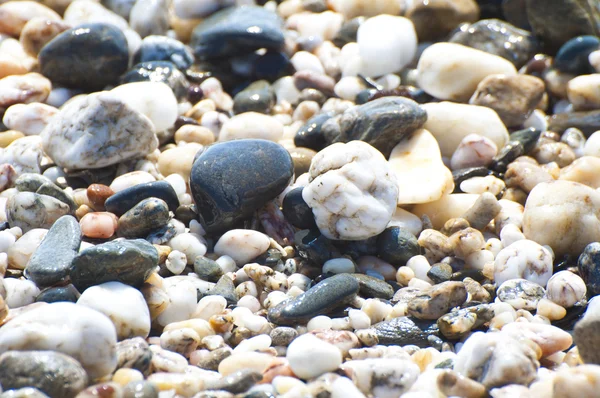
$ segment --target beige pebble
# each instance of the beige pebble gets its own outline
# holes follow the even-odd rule
[[[10,1],[0,5],[0,32],[12,36],[17,37],[20,35],[23,28],[28,21],[36,17],[42,17],[46,19],[59,21],[61,18],[55,11],[37,2],[31,1]]]
[[[507,325],[502,328],[502,333],[507,333],[518,338],[520,337],[535,343],[541,348],[543,356],[547,356],[557,352],[565,350],[569,348],[573,342],[572,336],[567,332],[557,327],[551,325],[532,322],[533,323],[526,323],[516,322]]]
[[[80,221],[81,230],[83,235],[90,238],[105,239],[112,237],[116,231],[118,219],[113,213],[105,212],[90,212],[83,216]]]
[[[261,373],[265,371],[273,359],[273,356],[268,354],[256,352],[242,352],[244,353],[235,354],[228,357],[221,361],[218,368],[219,372],[224,376],[231,374],[239,370],[246,369],[253,370]]]
[[[10,129],[19,131],[26,135],[39,135],[52,117],[58,113],[58,109],[42,103],[31,103],[29,104],[15,104],[7,109],[3,117],[2,122]]]
[[[17,76],[6,76],[2,71],[4,66],[0,56],[0,77],[4,77],[0,81],[0,107],[7,107],[19,103],[44,102],[50,93],[52,86],[50,80],[37,73],[29,73]],[[0,55],[2,52],[2,46],[0,43]]]
[[[124,386],[131,382],[140,381],[144,380],[144,376],[139,370],[135,369],[125,368],[121,368],[114,373],[112,377],[112,381],[122,386]]]
[[[162,175],[167,176],[171,174],[179,174],[186,180],[188,180],[196,153],[204,147],[200,144],[196,143],[188,143],[188,144],[167,150],[161,153],[158,160],[158,169]]]
[[[563,307],[545,298],[539,301],[537,305],[537,314],[545,317],[552,321],[560,320],[566,316],[566,309]]]
[[[43,46],[46,44],[59,34],[69,29],[70,25],[60,20],[55,20],[42,17],[35,17],[28,21],[23,28],[19,40],[25,52],[32,57],[36,57]]]
[[[37,63],[37,59],[28,55],[23,48],[20,42],[16,39],[8,38],[0,42],[0,78],[12,75],[22,75],[31,71]]]
[[[191,124],[187,124],[180,127],[175,133],[174,139],[177,144],[183,141],[184,142],[189,143],[191,142],[200,144],[206,146],[211,144],[215,142],[215,137],[212,131],[206,127],[193,125]]]

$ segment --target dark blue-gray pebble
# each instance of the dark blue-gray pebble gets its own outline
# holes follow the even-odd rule
[[[587,245],[581,254],[578,259],[578,268],[580,275],[586,284],[589,297],[600,294],[600,242],[594,242]]]
[[[332,258],[339,257],[341,254],[338,249],[334,246],[332,241],[320,234],[319,230],[303,230],[297,232],[295,235],[295,244],[299,256],[319,266],[323,265],[328,260]]]
[[[378,323],[373,328],[378,339],[378,344],[383,345],[397,345],[401,346],[410,345],[415,345],[422,348],[430,346],[429,336],[439,336],[439,329],[435,321],[423,321],[407,316],[403,316],[391,320]]]
[[[401,227],[389,227],[377,237],[377,247],[379,257],[391,264],[398,267],[406,265],[407,261],[414,256],[421,254],[421,248],[417,240],[416,236],[406,229]]]
[[[153,198],[144,199],[120,217],[118,221],[117,232],[119,236],[129,238],[142,238],[157,230],[166,226],[170,219],[169,208],[164,200],[152,197]]]
[[[311,209],[302,197],[303,187],[297,187],[290,191],[286,194],[282,203],[282,211],[287,221],[289,221],[295,228],[306,229],[316,228],[316,223]]]
[[[260,80],[253,83],[235,95],[233,109],[235,114],[247,112],[255,112],[269,114],[275,102],[275,96],[268,82],[264,80]]]
[[[92,23],[77,26],[58,35],[42,48],[38,57],[41,73],[51,80],[53,84],[65,87],[82,89],[88,91],[95,91],[103,89],[106,85],[113,85],[117,83],[120,77],[127,69],[129,61],[129,51],[126,38],[120,29],[113,25],[101,23]]]
[[[127,83],[144,81],[161,82],[166,84],[171,88],[178,99],[183,99],[188,95],[189,84],[184,75],[171,61],[150,61],[136,64],[120,79],[123,84]]]
[[[588,58],[590,53],[600,48],[600,39],[595,36],[588,35],[574,38],[562,45],[555,57],[553,66],[561,72],[579,75],[582,74],[595,73],[595,69],[591,65]]]
[[[161,199],[165,201],[172,212],[176,211],[179,206],[179,201],[176,193],[171,185],[165,181],[156,181],[146,183],[138,184],[120,191],[109,197],[105,202],[106,211],[111,212],[120,217],[137,204],[143,200],[152,197]]]
[[[51,287],[44,290],[36,297],[35,301],[38,302],[54,303],[55,302],[77,302],[80,296],[80,294],[77,290],[72,284],[67,284],[69,285],[63,286]]]
[[[307,121],[304,125],[299,128],[294,137],[294,142],[295,146],[308,148],[319,151],[327,146],[327,141],[323,132],[322,127],[325,122],[335,115],[331,112],[325,112],[314,116]]]
[[[194,56],[190,48],[178,40],[166,36],[150,35],[143,39],[140,47],[133,56],[133,63],[139,63],[153,61],[170,61],[179,69],[183,71],[189,68],[194,62]]]

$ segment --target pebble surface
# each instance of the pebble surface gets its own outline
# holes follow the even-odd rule
[[[600,8],[584,0],[413,0],[45,0],[41,2],[12,0],[0,3],[0,397],[244,398],[295,397],[370,398],[596,397],[600,378],[600,196],[600,37]]]

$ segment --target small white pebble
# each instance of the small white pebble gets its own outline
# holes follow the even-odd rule
[[[307,327],[308,331],[319,330],[327,330],[332,328],[332,320],[330,317],[322,315],[323,316],[317,316],[313,318],[307,323]]]
[[[237,303],[238,306],[245,307],[249,309],[254,313],[260,311],[261,307],[259,300],[255,297],[250,295],[246,295],[239,299]]]
[[[368,329],[371,325],[371,321],[370,317],[366,313],[361,310],[355,309],[350,309],[348,313],[349,320],[351,325],[353,329]]]
[[[172,272],[173,274],[178,275],[184,271],[187,264],[187,259],[185,254],[177,250],[173,250],[169,254],[165,264],[168,270]]]

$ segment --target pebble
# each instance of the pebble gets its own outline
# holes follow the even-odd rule
[[[426,42],[442,40],[450,33],[462,23],[469,22],[477,22],[480,13],[478,4],[474,1],[470,0],[462,0],[452,3],[447,3],[443,1],[424,2],[420,1],[412,4],[406,11],[407,16],[415,25],[418,37],[421,42]]]
[[[203,225],[208,232],[221,231],[233,226],[238,222],[246,218],[259,208],[280,194],[288,184],[293,174],[293,165],[289,153],[279,145],[265,140],[245,139],[212,145],[198,156],[193,165],[190,177],[190,184],[192,195],[203,219]],[[215,174],[221,175],[220,180],[213,179]]]
[[[139,63],[130,68],[121,78],[121,83],[146,82],[164,83],[170,88],[177,99],[182,100],[187,96],[189,88],[189,84],[186,79],[184,74],[178,69],[175,64],[169,61],[150,61]]]
[[[594,72],[594,68],[590,64],[589,57],[591,53],[600,47],[600,40],[594,36],[589,35],[587,36],[580,36],[569,40],[562,45],[556,55],[553,65],[557,70],[563,73],[568,73],[577,75],[581,75]]]
[[[218,263],[206,257],[202,256],[197,256],[194,262],[194,271],[200,279],[206,280],[210,282],[217,282],[223,275],[223,271]]]
[[[0,331],[0,353],[12,350],[26,351],[31,350],[52,350],[71,356],[81,364],[91,379],[104,376],[112,372],[117,364],[116,349],[116,333],[112,322],[105,316],[94,310],[71,303],[62,302],[44,305],[23,313],[4,325]]]
[[[8,263],[12,268],[24,270],[32,255],[37,249],[49,230],[36,228],[28,231],[21,236],[13,234],[14,238],[18,237],[17,241],[13,243],[7,251],[7,257]]]
[[[450,163],[451,170],[458,170],[490,165],[497,153],[498,149],[495,143],[489,139],[476,134],[469,134],[462,139],[451,158]]]
[[[418,366],[409,360],[404,359],[384,358],[369,358],[361,360],[352,360],[344,362],[342,368],[350,373],[350,377],[361,391],[366,394],[373,394],[379,397],[386,398],[399,397],[408,391],[418,378],[420,372]]]
[[[234,101],[233,110],[235,114],[239,114],[247,112],[256,112],[264,114],[269,114],[275,103],[276,98],[272,89],[267,80],[258,80],[247,87],[234,96]]]
[[[568,350],[572,346],[573,339],[569,333],[555,326],[537,323],[524,323],[516,322],[504,326],[501,332],[517,337],[522,336],[540,346],[542,352],[542,356],[548,356],[560,351]]]
[[[36,297],[40,292],[33,282],[22,279],[8,278],[3,281],[4,289],[6,292],[6,298],[5,303],[10,308],[17,308],[24,307],[34,302]]]
[[[467,291],[465,285],[461,282],[447,281],[433,286],[431,289],[423,292],[408,302],[408,313],[413,316],[419,319],[432,320],[436,320],[444,314],[448,312],[453,308],[459,306],[465,302],[467,298]]]
[[[319,152],[313,159],[310,170],[310,184],[303,189],[302,197],[313,210],[317,225],[324,236],[331,239],[346,240],[366,239],[382,232],[390,221],[396,207],[398,188],[392,172],[381,154],[368,144],[358,141],[346,144],[336,143]],[[344,187],[345,191],[337,191],[340,185]],[[372,186],[376,181],[377,187]]]
[[[355,278],[347,274],[338,274],[324,280],[312,287],[304,293],[287,301],[284,301],[269,310],[268,315],[268,319],[272,322],[278,325],[286,325],[293,324],[300,321],[307,320],[315,316],[325,314],[344,303],[353,299],[359,291],[359,283]]]
[[[39,173],[43,154],[42,141],[39,136],[17,138],[4,148],[0,149],[0,161],[3,164],[11,164],[18,175],[22,173]]]
[[[589,217],[590,214],[596,214],[600,203],[595,190],[577,182],[560,181],[543,182],[535,186],[528,196],[523,215],[523,232],[527,238],[540,244],[550,246],[557,257],[567,254],[579,255],[589,243],[600,240],[599,231],[595,217]],[[546,211],[550,206],[553,210],[551,214]],[[572,228],[575,224],[579,228]]]
[[[135,337],[137,338],[127,339],[117,343],[116,347],[117,359],[117,369],[124,369],[122,368],[137,370],[144,374],[148,374],[153,353],[150,349],[148,343],[142,337]]]
[[[0,377],[0,382],[6,390],[15,390],[25,387],[33,387],[53,397],[57,396],[69,398],[74,397],[87,386],[88,376],[86,372],[76,360],[67,355],[58,352],[46,351],[9,351],[0,355],[0,364],[5,370]]]
[[[352,273],[352,276],[358,281],[359,285],[359,291],[362,297],[367,298],[371,297],[385,299],[391,299],[394,294],[394,290],[392,286],[386,282],[378,278],[364,274]]]
[[[501,284],[508,280],[518,278],[522,278],[545,287],[552,274],[553,268],[553,261],[552,254],[545,248],[534,241],[526,239],[517,241],[504,248],[497,254],[494,264],[494,279],[496,283]]]
[[[55,302],[66,301],[75,303],[81,294],[77,290],[71,283],[66,286],[52,287],[44,290],[35,298],[36,302],[42,302],[51,303]]]
[[[398,15],[403,9],[401,3],[391,0],[378,1],[377,3],[373,3],[367,0],[334,0],[330,2],[331,7],[337,12],[341,13],[347,20],[359,16],[373,16],[381,14]]]
[[[552,276],[548,282],[546,289],[548,299],[557,304],[567,309],[572,307],[577,303],[583,300],[586,296],[587,290],[584,280],[578,275],[569,271],[559,271]]]
[[[166,243],[174,250],[177,250],[185,254],[189,265],[193,264],[195,260],[198,256],[205,256],[207,249],[206,242],[200,235],[185,232],[179,234]]]
[[[404,97],[391,96],[376,99],[365,104],[350,108],[341,114],[325,121],[321,129],[328,143],[332,143],[359,140],[366,142],[382,152],[383,156],[388,157],[393,148],[401,141],[423,126],[427,118],[427,112],[414,101]],[[310,147],[316,150],[322,148]],[[311,134],[317,134],[316,130]]]
[[[451,100],[466,102],[475,92],[479,83],[489,75],[500,74],[509,76],[517,74],[513,64],[501,57],[459,44],[451,43],[437,43],[425,49],[420,58],[417,68],[419,73],[417,79],[420,87],[429,94],[443,100]],[[471,67],[475,61],[479,67],[475,71]]]
[[[412,345],[420,347],[426,347],[430,346],[430,336],[437,337],[439,334],[439,329],[436,323],[431,321],[423,320],[406,316],[401,316],[390,320],[378,323],[370,329],[365,330],[372,330],[378,344],[388,346],[401,345],[399,346]]]
[[[71,212],[68,205],[50,196],[29,192],[21,192],[9,198],[6,203],[6,212],[7,220],[10,225],[19,227],[25,232],[35,228],[49,229],[57,219]]]
[[[263,8],[254,6],[236,6],[216,12],[197,26],[193,32],[190,44],[196,57],[201,60],[208,60],[220,57],[249,53],[262,47],[271,50],[280,50],[284,44],[284,36],[282,30],[281,22],[276,14]]]
[[[239,139],[262,139],[277,142],[282,139],[284,130],[283,124],[277,120],[257,112],[246,112],[236,115],[223,124],[219,134],[219,141],[229,141]]]
[[[403,205],[432,202],[452,192],[454,188],[454,183],[451,172],[443,163],[440,148],[434,136],[428,131],[423,128],[413,133],[411,137],[395,146],[391,153],[388,161],[398,181],[399,194],[397,204]]]
[[[2,121],[8,128],[19,131],[26,135],[39,135],[44,128],[58,111],[57,109],[51,106],[40,103],[32,103],[28,104],[16,104],[8,108],[3,116]]]
[[[167,36],[149,35],[143,39],[139,47],[133,57],[133,62],[137,64],[155,61],[167,61],[171,62],[179,69],[183,71],[190,67],[194,62],[194,57],[191,49],[178,40]]]
[[[98,239],[107,239],[112,237],[115,233],[117,229],[118,221],[117,217],[113,213],[105,212],[92,212],[84,215],[80,220],[81,234],[89,238]]]
[[[106,282],[117,281],[132,286],[140,286],[150,275],[158,264],[158,254],[156,249],[146,241],[139,239],[134,240],[117,240],[84,249],[74,259],[69,273],[72,282],[81,292],[89,287]]]
[[[509,279],[502,283],[497,290],[497,298],[501,301],[509,304],[517,310],[523,309],[526,310],[531,311],[536,309],[540,300],[544,297],[546,292],[543,287],[536,283],[528,281],[524,279]]]
[[[509,140],[508,132],[504,124],[496,112],[491,109],[474,105],[459,104],[444,101],[439,103],[429,103],[422,106],[427,113],[427,121],[423,127],[433,135],[438,142],[442,156],[451,157],[464,139],[471,134],[476,134],[490,140],[495,144],[497,148],[502,148]]]
[[[129,238],[143,238],[152,232],[165,226],[170,219],[169,212],[169,208],[164,200],[156,198],[149,198],[143,200],[129,210],[119,218],[117,229],[119,236]]]
[[[593,365],[582,365],[572,368],[567,367],[557,372],[552,384],[554,397],[576,398],[574,397],[590,398],[596,395],[598,386],[597,379],[600,374],[600,367]]]
[[[27,74],[8,76],[0,78],[0,103],[0,107],[7,108],[12,105],[21,103],[44,102],[48,97],[52,87],[50,80],[38,73],[25,73]]]
[[[326,372],[333,371],[337,369],[342,363],[342,353],[337,347],[318,338],[311,334],[305,334],[293,340],[287,350],[286,358],[289,362],[289,366],[296,375],[303,379],[311,379],[319,376]]]
[[[145,0],[141,1],[136,1],[129,14],[129,21],[130,27],[138,33],[142,38],[151,35],[162,35],[166,34],[169,27],[168,14],[168,3],[163,0]]]
[[[414,26],[410,19],[402,17],[389,15],[379,15],[368,19],[360,25],[357,31],[357,40],[360,59],[360,71],[366,76],[375,77],[400,71],[414,59],[417,49],[417,37]]]
[[[2,21],[0,25],[0,33],[6,34],[6,35],[18,37],[26,23],[30,20],[37,17],[49,20],[60,20],[60,16],[51,9],[42,4],[36,2],[30,1],[23,3],[17,3],[12,1],[8,1],[0,6],[0,14]]]
[[[120,75],[126,71],[129,59],[127,41],[125,36],[116,26],[102,23],[91,23],[77,26],[58,35],[44,46],[39,53],[39,61],[42,74],[57,84],[71,88],[81,88],[89,90],[98,90],[108,85],[116,83]],[[71,51],[77,51],[79,55],[76,65],[71,62]]]
[[[41,133],[44,150],[61,167],[74,169],[83,168],[99,168],[111,165],[129,159],[146,155],[156,149],[158,143],[152,123],[147,117],[127,105],[112,93],[101,92],[92,94],[73,101],[64,106]]]
[[[139,203],[150,198],[154,198],[162,200],[167,204],[170,211],[176,211],[180,204],[176,193],[171,184],[165,181],[151,181],[138,183],[120,190],[106,199],[104,203],[106,210],[120,217],[135,207]]]
[[[30,258],[26,268],[27,277],[35,282],[37,286],[42,287],[51,286],[63,280],[67,277],[71,264],[79,249],[81,242],[81,229],[76,219],[68,214],[58,219],[48,231],[43,240]]]
[[[509,76],[503,75],[489,75],[480,82],[475,92],[469,101],[470,104],[488,107],[496,111],[496,112],[507,127],[517,127],[522,125],[536,108],[540,102],[545,92],[544,81],[534,76],[520,75]]]
[[[567,89],[567,94],[569,102],[572,104],[574,109],[580,111],[600,109],[600,93],[594,89],[600,81],[600,74],[596,74],[582,75],[575,77],[568,82]]]
[[[268,236],[260,232],[249,230],[235,229],[227,232],[216,242],[214,249],[215,253],[219,255],[227,255],[234,259],[238,266],[243,266],[263,253],[270,247],[270,240]]]

